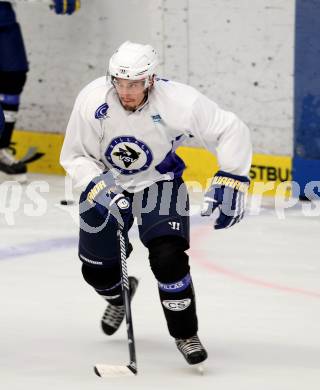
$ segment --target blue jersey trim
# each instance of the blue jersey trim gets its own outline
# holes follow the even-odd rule
[[[186,166],[183,160],[174,152],[170,151],[165,157],[164,160],[159,163],[155,168],[159,173],[164,174],[171,174],[171,179],[181,177],[186,167]]]

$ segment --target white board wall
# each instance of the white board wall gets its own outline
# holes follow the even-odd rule
[[[28,80],[23,94],[17,127],[35,131],[64,132],[75,97],[85,84],[105,73],[107,59],[119,44],[128,39],[139,42],[154,44],[162,60],[158,73],[162,76],[189,83],[213,99],[224,108],[236,112],[251,127],[255,153],[292,155],[293,133],[293,60],[294,32],[294,1],[284,0],[130,0],[115,1],[111,0],[82,0],[82,10],[71,16],[56,16],[46,5],[34,3],[17,3],[16,12],[24,35],[30,66]]]

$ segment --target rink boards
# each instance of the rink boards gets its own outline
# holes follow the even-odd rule
[[[29,165],[29,171],[35,173],[55,174],[64,175],[64,170],[59,164],[59,157],[61,149],[63,143],[64,135],[56,133],[21,131],[18,130],[14,132],[13,140],[16,144],[17,150],[17,157],[21,158],[31,146],[37,148],[39,152],[45,153],[43,157]],[[291,180],[292,158],[289,156],[276,156],[272,155],[254,154],[253,161],[250,172],[250,176],[252,180],[251,189],[255,194],[262,193],[265,195],[276,195],[280,191],[279,184]],[[188,147],[180,147],[177,152],[182,157],[185,162],[187,167],[184,173],[184,179],[189,182],[195,187],[200,188],[205,188],[207,181],[218,169],[217,159],[209,152],[203,149]]]

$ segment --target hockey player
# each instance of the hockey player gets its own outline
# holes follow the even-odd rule
[[[118,329],[124,317],[124,308],[121,293],[119,259],[116,242],[117,220],[124,224],[127,232],[132,225],[134,215],[138,218],[140,240],[148,248],[150,265],[158,284],[160,299],[170,335],[189,364],[199,363],[207,358],[207,352],[199,340],[195,298],[187,252],[189,245],[189,222],[187,189],[181,177],[186,165],[175,153],[176,146],[193,137],[209,150],[217,153],[220,169],[213,178],[212,183],[205,196],[202,215],[209,216],[216,209],[219,215],[214,227],[220,229],[232,226],[243,218],[246,192],[249,184],[248,174],[251,162],[251,144],[248,127],[232,113],[223,110],[215,103],[190,86],[156,77],[157,54],[152,47],[127,41],[121,45],[109,61],[108,76],[99,78],[88,85],[78,95],[67,127],[65,139],[61,154],[61,163],[72,178],[76,187],[83,188],[80,198],[80,211],[81,223],[79,243],[79,257],[82,262],[83,277],[108,303],[101,323],[105,334],[111,335]],[[131,298],[137,287],[138,281],[130,276]],[[127,256],[133,250],[127,236]]]
[[[28,63],[20,27],[16,20],[15,14],[10,1],[0,1],[0,102],[2,105],[5,117],[5,124],[3,133],[0,142],[0,172],[10,179],[25,182],[26,178],[27,167],[25,163],[14,158],[15,150],[12,146],[11,141],[13,131],[17,117],[19,106],[20,98],[26,79],[26,75],[28,71]],[[80,0],[53,0],[53,9],[58,14],[71,14],[80,7]]]

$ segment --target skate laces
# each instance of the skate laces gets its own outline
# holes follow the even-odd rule
[[[125,309],[124,305],[116,306],[109,302],[105,311],[102,318],[102,322],[103,322],[113,328],[118,329],[124,318],[125,314]],[[133,277],[129,277],[130,291],[130,300],[131,300],[136,291],[138,285],[138,281],[134,278]]]
[[[192,337],[187,339],[175,339],[176,344],[178,348],[183,354],[184,355],[189,355],[195,352],[201,351],[205,350],[201,343],[197,335],[196,335]]]
[[[102,320],[105,323],[114,328],[118,328],[120,325],[124,317],[125,311],[124,305],[118,306],[113,305],[109,303],[104,313]]]

